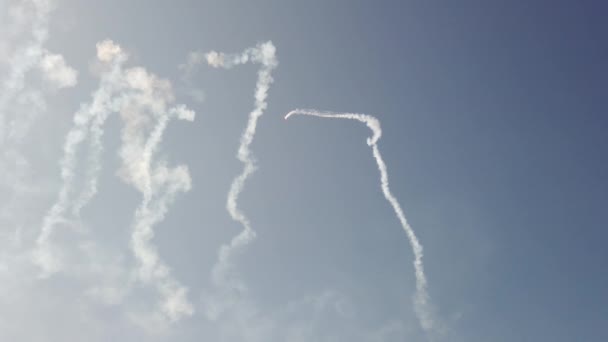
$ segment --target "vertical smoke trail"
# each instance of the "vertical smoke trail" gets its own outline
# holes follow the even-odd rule
[[[271,73],[278,64],[276,57],[276,47],[269,41],[248,49],[239,55],[228,55],[213,51],[205,55],[208,64],[215,67],[231,68],[235,65],[243,64],[249,61],[262,64],[256,84],[254,109],[250,112],[247,125],[241,137],[237,157],[244,165],[243,171],[233,181],[228,193],[226,207],[232,219],[242,224],[243,230],[227,244],[223,245],[220,249],[217,262],[214,266],[212,272],[212,279],[215,285],[224,290],[234,290],[243,291],[246,287],[233,277],[229,280],[232,257],[254,239],[256,234],[252,228],[250,222],[243,212],[238,207],[237,202],[246,180],[257,169],[250,149],[250,145],[255,135],[257,123],[267,107],[266,99],[269,88],[273,80]],[[207,316],[214,317],[218,315],[219,308],[210,308]],[[209,304],[213,306],[226,305],[217,303]]]
[[[433,329],[434,323],[427,290],[427,282],[422,261],[423,255],[423,248],[416,236],[413,230],[407,221],[404,213],[399,203],[390,190],[389,185],[387,167],[381,156],[377,143],[382,133],[379,120],[372,116],[364,114],[323,112],[315,110],[307,110],[297,109],[288,113],[285,117],[286,120],[293,115],[305,115],[326,118],[335,118],[357,120],[366,124],[371,130],[373,135],[367,139],[367,143],[372,149],[380,174],[381,188],[385,198],[391,205],[397,217],[409,240],[415,258],[414,263],[416,282],[416,293],[414,297],[415,311],[422,327],[425,331],[429,332]]]
[[[101,157],[103,150],[102,140],[104,133],[104,126],[106,121],[111,113],[110,108],[106,110],[102,111],[91,120],[89,128],[89,147],[87,155],[87,160],[86,164],[87,168],[85,172],[83,188],[78,196],[78,198],[73,201],[72,208],[72,214],[78,217],[81,211],[95,195],[98,191],[97,182],[102,168],[101,161]],[[115,106],[119,105],[121,98],[113,104]]]
[[[119,90],[123,64],[127,59],[126,54],[111,41],[107,40],[97,44],[97,56],[99,61],[108,65],[111,70],[102,75],[99,88],[92,95],[93,99],[91,103],[83,105],[74,115],[74,125],[67,134],[63,149],[64,154],[60,162],[62,184],[56,201],[43,219],[41,231],[36,240],[36,248],[34,252],[34,262],[40,266],[43,272],[42,276],[47,276],[62,269],[61,261],[57,251],[53,251],[49,240],[57,224],[65,220],[64,215],[69,205],[69,197],[72,191],[76,170],[76,156],[78,147],[87,137],[91,121],[98,117],[106,118],[115,106],[113,99],[115,92]]]
[[[156,248],[151,242],[154,236],[153,226],[164,219],[170,205],[175,199],[178,192],[187,192],[191,186],[191,180],[187,167],[181,165],[171,169],[167,168],[163,161],[154,161],[154,156],[158,148],[169,120],[173,118],[190,121],[194,120],[195,113],[181,104],[168,109],[168,104],[174,101],[170,83],[151,74],[142,68],[133,68],[125,71],[125,81],[132,92],[127,93],[121,106],[120,112],[124,125],[121,135],[122,145],[119,152],[122,163],[119,175],[123,181],[135,187],[143,196],[142,202],[135,212],[131,242],[131,247],[138,265],[136,270],[139,279],[142,283],[154,285],[162,297],[160,308],[161,313],[172,322],[193,314],[194,309],[187,299],[187,289],[171,277],[169,267],[162,261]],[[157,122],[150,130],[151,119]]]

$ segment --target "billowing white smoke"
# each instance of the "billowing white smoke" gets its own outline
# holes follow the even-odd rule
[[[207,316],[213,320],[226,308],[231,306],[234,299],[230,292],[235,290],[241,292],[246,290],[246,286],[231,272],[233,257],[255,238],[256,234],[246,216],[238,207],[238,199],[246,181],[256,169],[250,146],[254,138],[258,121],[267,107],[266,100],[269,88],[273,80],[271,73],[278,64],[276,57],[276,47],[269,41],[245,50],[242,54],[226,54],[213,51],[204,55],[207,62],[212,67],[229,69],[236,65],[252,62],[261,64],[256,85],[254,109],[249,113],[247,125],[241,137],[237,157],[244,165],[243,171],[233,181],[228,193],[226,207],[232,219],[242,224],[243,230],[228,243],[222,246],[219,251],[218,260],[212,269],[212,280],[215,286],[220,290],[222,298],[218,300],[210,298],[207,302]],[[198,60],[191,57],[189,62]]]
[[[160,312],[172,322],[193,313],[192,305],[186,299],[187,290],[171,277],[169,267],[165,265],[151,241],[154,235],[152,227],[163,219],[176,194],[190,189],[190,177],[186,166],[168,168],[165,163],[154,158],[169,120],[173,118],[190,121],[194,120],[194,112],[182,105],[170,106],[174,101],[171,84],[167,81],[159,78],[140,67],[126,69],[122,68],[129,56],[114,42],[107,40],[97,44],[97,59],[105,71],[101,74],[100,86],[93,94],[91,103],[82,105],[74,117],[74,125],[66,137],[61,165],[62,185],[57,200],[44,218],[42,229],[37,241],[34,261],[41,267],[45,276],[62,269],[61,252],[51,244],[51,236],[58,224],[66,220],[67,209],[72,208],[72,214],[77,214],[97,192],[97,180],[101,167],[103,125],[111,113],[119,112],[124,124],[121,136],[122,143],[119,152],[122,162],[119,177],[142,193],[143,199],[134,216],[131,247],[137,262],[137,279],[144,283],[154,285],[161,295]],[[71,200],[77,169],[77,151],[81,143],[89,138],[89,152],[86,165],[87,169],[84,181],[84,188],[76,200]]]
[[[427,288],[427,282],[422,261],[423,257],[423,248],[415,234],[414,231],[407,221],[404,213],[399,203],[390,190],[388,178],[387,167],[383,160],[377,145],[382,133],[379,120],[371,115],[350,113],[338,113],[309,110],[297,109],[288,113],[284,118],[287,119],[293,115],[305,115],[326,118],[334,118],[356,120],[364,123],[372,130],[372,137],[367,138],[367,143],[372,149],[380,174],[381,188],[385,198],[391,205],[398,219],[408,238],[414,254],[414,264],[416,280],[416,293],[414,297],[415,311],[422,327],[425,331],[430,332],[433,328],[435,323],[434,321]]]

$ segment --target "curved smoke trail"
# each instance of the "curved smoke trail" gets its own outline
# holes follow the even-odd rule
[[[163,298],[159,304],[162,315],[172,322],[193,314],[194,310],[187,298],[187,289],[171,276],[170,269],[162,259],[152,241],[154,234],[153,226],[164,219],[169,207],[178,193],[188,191],[191,186],[191,179],[187,167],[182,165],[169,169],[162,160],[154,159],[169,121],[174,118],[193,122],[195,113],[182,105],[169,106],[174,100],[171,85],[168,81],[161,79],[141,68],[132,68],[125,71],[124,80],[130,91],[125,93],[120,109],[120,114],[124,124],[121,134],[122,143],[119,152],[122,163],[119,174],[122,180],[136,188],[142,195],[143,199],[136,211],[132,225],[132,232],[130,246],[138,265],[136,269],[138,278],[142,283],[153,285]],[[151,119],[157,122],[150,128]],[[151,318],[162,318],[153,313]]]
[[[380,173],[381,188],[384,196],[392,207],[397,217],[409,240],[415,258],[414,263],[416,282],[416,293],[414,297],[415,311],[418,318],[423,329],[428,332],[433,329],[434,323],[427,287],[427,280],[424,272],[423,261],[423,248],[416,236],[414,231],[407,221],[404,213],[397,199],[391,192],[389,186],[387,167],[380,153],[377,143],[382,134],[381,127],[379,120],[371,115],[351,113],[337,113],[314,110],[297,109],[288,113],[284,118],[287,119],[293,115],[304,115],[325,118],[334,118],[356,120],[365,123],[371,130],[373,135],[367,139],[367,143],[371,148]]]
[[[233,256],[252,241],[256,235],[247,217],[238,207],[238,198],[243,189],[245,183],[248,178],[256,169],[255,162],[250,149],[250,145],[254,138],[258,121],[267,107],[266,100],[269,88],[273,80],[271,73],[278,64],[276,57],[276,47],[269,41],[258,45],[254,48],[246,49],[242,54],[230,55],[213,51],[205,55],[207,63],[211,66],[229,69],[236,65],[243,64],[249,61],[261,64],[256,85],[254,109],[250,112],[247,125],[241,137],[237,157],[244,165],[243,171],[233,181],[228,193],[226,207],[232,219],[242,224],[243,230],[228,243],[222,246],[219,251],[218,260],[212,269],[212,282],[221,289],[228,291],[233,290],[244,291],[246,286],[233,276],[231,280],[230,268]],[[208,316],[215,317],[220,309],[211,307],[208,311]],[[223,305],[227,304],[216,303],[210,306]],[[229,301],[225,297],[223,301]]]
[[[2,209],[4,215],[7,209],[15,205],[16,198],[25,190],[29,190],[33,185],[23,184],[21,179],[29,166],[27,159],[23,156],[20,150],[31,126],[37,115],[46,109],[46,100],[41,87],[36,88],[29,83],[28,74],[36,68],[40,72],[43,80],[54,89],[66,88],[76,86],[78,72],[67,65],[63,56],[49,52],[43,47],[49,36],[49,18],[52,7],[51,0],[24,0],[18,2],[17,10],[28,14],[26,22],[31,22],[31,38],[24,41],[9,60],[9,70],[7,78],[2,82],[2,88],[0,98],[0,145],[2,145],[2,162],[7,162],[6,168],[10,165],[15,168],[12,176],[8,170],[1,170],[8,173],[2,176],[13,178],[10,184],[11,189],[15,193],[9,205]],[[11,107],[11,104],[25,107]],[[10,108],[13,112],[9,117]]]
[[[139,145],[142,140],[142,134],[141,119],[134,113],[128,114],[129,118],[124,118],[126,122],[120,154],[123,160],[122,178],[136,187],[143,194],[143,199],[135,214],[131,239],[131,248],[139,265],[137,271],[139,279],[144,283],[150,283],[154,285],[164,299],[160,304],[162,313],[172,322],[179,320],[182,316],[189,316],[194,313],[194,309],[187,299],[187,289],[170,276],[170,269],[162,260],[156,248],[151,242],[154,236],[153,226],[163,220],[168,210],[169,205],[174,201],[178,192],[187,192],[191,186],[191,179],[187,168],[181,165],[171,169],[167,168],[163,163],[153,165],[153,157],[158,147],[168,123],[173,117],[183,120],[193,121],[195,113],[182,106],[178,106],[165,111],[156,112],[157,121],[143,147]]]

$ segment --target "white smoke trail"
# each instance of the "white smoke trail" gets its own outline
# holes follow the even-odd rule
[[[66,64],[63,56],[51,53],[43,47],[49,35],[48,26],[52,5],[50,0],[22,0],[15,6],[13,11],[30,14],[24,22],[31,22],[30,39],[25,39],[9,59],[9,72],[7,78],[1,83],[0,102],[0,142],[5,145],[8,136],[9,139],[14,126],[28,128],[35,116],[26,116],[16,115],[8,122],[7,106],[26,89],[26,77],[29,72],[36,68],[40,70],[44,79],[57,88],[73,87],[76,83],[77,72]]]
[[[0,142],[5,156],[13,155],[18,159],[22,159],[19,147],[37,115],[46,109],[46,103],[40,89],[32,89],[26,82],[26,77],[29,72],[37,68],[42,73],[42,77],[54,88],[62,88],[71,87],[76,84],[77,72],[66,64],[63,56],[48,52],[44,47],[49,35],[48,28],[49,18],[52,6],[50,0],[23,0],[18,2],[11,7],[9,18],[14,22],[14,31],[27,31],[28,38],[18,39],[19,43],[14,52],[2,62],[8,62],[8,74],[0,85]],[[11,104],[19,106],[13,108]]]
[[[134,216],[131,248],[138,265],[136,270],[139,280],[146,284],[152,284],[162,296],[160,312],[171,321],[178,321],[182,316],[193,314],[193,308],[186,298],[187,290],[171,277],[169,268],[165,265],[151,241],[154,234],[152,227],[164,218],[177,193],[189,190],[191,181],[186,166],[168,169],[162,161],[154,161],[154,157],[170,118],[192,121],[195,113],[180,104],[169,108],[174,99],[170,83],[157,77],[140,67],[122,69],[128,57],[119,46],[109,40],[97,44],[97,58],[108,71],[102,73],[100,86],[94,94],[91,104],[83,105],[74,117],[74,126],[68,134],[64,147],[64,156],[61,163],[62,185],[58,199],[44,219],[43,228],[38,238],[35,260],[43,270],[43,276],[59,270],[62,266],[59,252],[51,248],[50,237],[57,223],[65,219],[65,212],[70,206],[70,197],[76,172],[76,153],[79,145],[88,138],[90,143],[83,191],[71,205],[73,214],[77,214],[97,192],[97,180],[101,167],[102,140],[104,123],[112,112],[119,112],[124,123],[121,136],[122,144],[119,151],[122,163],[119,175],[123,181],[133,186],[143,194],[143,199]],[[155,127],[149,126],[155,120]]]
[[[110,39],[97,44],[97,56],[99,61],[106,64],[105,66],[109,68],[108,72],[102,74],[99,88],[93,94],[91,103],[82,105],[80,109],[75,113],[73,121],[74,125],[67,134],[63,149],[64,154],[60,162],[62,184],[56,201],[44,218],[40,233],[36,241],[36,248],[33,255],[34,261],[42,270],[42,276],[48,276],[58,271],[63,267],[61,259],[57,250],[53,250],[50,239],[57,225],[65,220],[64,215],[69,206],[69,197],[71,193],[76,172],[76,162],[78,146],[87,138],[91,121],[100,117],[102,122],[115,109],[114,96],[121,87],[122,67],[128,56],[116,45]]]
[[[409,240],[415,258],[414,263],[416,282],[416,293],[414,297],[415,311],[418,318],[423,329],[428,332],[432,331],[435,325],[427,289],[427,280],[424,272],[423,261],[423,248],[416,236],[414,231],[407,221],[404,213],[399,203],[390,190],[389,185],[387,167],[381,155],[377,145],[382,133],[379,120],[371,115],[350,113],[337,113],[312,110],[297,109],[288,113],[284,118],[287,119],[293,115],[305,115],[326,118],[333,118],[357,120],[366,124],[372,132],[372,137],[367,138],[367,143],[371,148],[380,173],[381,188],[385,198],[391,205],[397,217]]]
[[[243,189],[246,180],[256,169],[255,162],[250,149],[255,134],[258,121],[267,107],[266,100],[269,88],[273,80],[271,73],[278,64],[276,57],[276,47],[269,41],[258,45],[254,48],[247,49],[241,54],[230,55],[213,51],[205,55],[207,63],[211,66],[229,69],[236,65],[252,62],[261,64],[256,85],[254,110],[250,112],[247,125],[241,137],[237,157],[244,165],[243,171],[233,181],[228,193],[226,207],[232,219],[242,224],[243,230],[228,243],[222,246],[219,251],[218,260],[212,269],[212,282],[223,291],[237,290],[241,292],[245,290],[245,286],[235,276],[231,276],[230,272],[232,260],[235,255],[255,238],[256,234],[251,225],[250,221],[238,207],[238,198]],[[222,298],[223,303],[210,302],[207,314],[212,320],[223,310],[220,308],[231,305],[229,298]]]
[[[194,120],[195,113],[182,105],[166,108],[173,100],[170,83],[146,72],[143,68],[133,68],[126,71],[125,80],[132,92],[127,94],[120,111],[124,124],[121,137],[123,143],[119,151],[122,163],[119,175],[123,181],[133,186],[142,193],[143,199],[135,214],[131,242],[131,248],[138,263],[137,270],[138,279],[144,283],[154,285],[163,298],[160,307],[160,312],[172,322],[194,313],[193,307],[186,298],[188,290],[171,277],[169,268],[161,259],[155,247],[151,242],[154,236],[153,226],[164,219],[170,205],[175,199],[177,192],[187,192],[192,185],[187,167],[181,165],[171,169],[167,168],[163,162],[153,160],[169,120],[173,118],[190,121]],[[155,119],[156,123],[146,139],[146,133],[149,129],[150,119]]]

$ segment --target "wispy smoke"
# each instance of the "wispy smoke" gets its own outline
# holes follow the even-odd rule
[[[51,236],[59,223],[66,221],[65,214],[70,205],[69,201],[76,173],[77,153],[80,144],[86,139],[89,132],[89,126],[92,120],[96,120],[95,133],[101,135],[99,126],[115,108],[115,93],[121,89],[122,67],[127,58],[126,54],[110,41],[105,41],[97,44],[97,54],[99,61],[105,63],[109,71],[102,74],[99,87],[92,95],[93,99],[90,103],[84,104],[75,114],[73,120],[74,124],[66,136],[63,148],[63,156],[60,162],[60,170],[62,182],[57,199],[44,218],[39,236],[36,241],[36,249],[34,253],[34,262],[42,268],[42,276],[47,276],[60,270],[63,266],[59,252],[50,242]],[[93,138],[94,147],[91,158],[98,159],[98,152],[101,148],[101,143]],[[95,164],[94,168],[98,168]]]
[[[50,0],[24,0],[17,3],[13,10],[13,19],[21,24],[30,23],[29,37],[20,44],[9,58],[9,69],[7,78],[2,81],[0,99],[0,141],[6,144],[6,138],[11,135],[11,127],[19,125],[24,118],[16,114],[10,123],[8,119],[7,106],[26,90],[26,77],[29,72],[37,68],[41,71],[43,78],[53,86],[59,88],[71,87],[76,84],[77,72],[66,64],[63,56],[49,52],[43,47],[49,36],[48,25],[52,5]]]
[[[214,284],[222,294],[220,299],[213,297],[207,298],[206,311],[208,318],[215,319],[225,309],[234,305],[232,291],[242,292],[246,290],[246,286],[231,272],[233,259],[235,255],[254,239],[256,235],[249,220],[238,207],[238,199],[246,181],[256,169],[250,146],[254,138],[258,121],[267,107],[266,99],[270,85],[273,81],[272,72],[277,66],[276,49],[272,42],[259,43],[255,48],[249,48],[238,54],[229,54],[213,51],[208,53],[196,52],[189,53],[186,63],[179,67],[187,76],[200,64],[204,62],[215,68],[231,69],[232,67],[250,62],[261,64],[256,84],[254,109],[249,113],[247,125],[241,137],[237,157],[244,165],[243,170],[233,181],[228,193],[226,207],[232,219],[243,225],[243,230],[228,243],[222,246],[219,251],[218,260],[212,270],[211,278]]]
[[[12,22],[13,33],[25,35],[6,60],[8,67],[7,75],[0,85],[0,166],[2,174],[2,184],[11,193],[11,201],[2,207],[2,218],[11,221],[8,217],[24,203],[19,204],[19,199],[37,191],[33,181],[25,179],[30,172],[28,157],[24,154],[23,149],[31,127],[37,117],[46,110],[46,92],[76,86],[78,73],[67,64],[63,56],[49,52],[43,47],[48,38],[48,24],[52,5],[49,0],[24,0],[18,2],[11,7],[9,18]],[[28,75],[36,70],[46,85],[36,83]],[[16,228],[20,229],[19,222]]]
[[[293,115],[305,115],[326,118],[333,118],[357,120],[366,124],[372,132],[372,136],[367,139],[367,143],[372,149],[380,174],[381,188],[385,198],[391,205],[398,219],[408,238],[414,254],[414,264],[416,280],[416,293],[414,297],[414,305],[417,316],[423,329],[428,332],[432,331],[435,325],[427,289],[427,280],[424,272],[423,261],[423,248],[416,236],[414,231],[408,223],[404,213],[399,203],[390,190],[388,178],[387,167],[381,155],[377,145],[382,133],[380,123],[378,119],[370,115],[363,114],[326,112],[314,110],[309,110],[297,109],[288,113],[284,118],[287,119]]]
[[[144,283],[154,285],[161,295],[160,310],[170,321],[178,321],[181,317],[192,315],[194,310],[186,297],[188,290],[171,277],[169,267],[163,262],[151,241],[154,235],[153,226],[164,219],[170,205],[174,200],[177,193],[188,191],[192,185],[187,167],[182,165],[169,169],[163,161],[155,161],[154,158],[169,120],[173,118],[190,121],[194,120],[195,113],[182,105],[168,107],[174,100],[171,84],[166,80],[161,79],[142,68],[137,67],[126,70],[123,76],[127,89],[121,102],[120,115],[124,123],[121,135],[122,145],[119,151],[122,164],[118,174],[123,181],[133,186],[142,193],[143,199],[135,214],[131,242],[131,247],[138,264],[137,269],[138,279]]]
[[[120,113],[125,124],[121,136],[123,144],[118,152],[123,162],[118,174],[125,182],[132,185],[142,193],[143,199],[135,214],[131,242],[131,246],[138,264],[137,271],[138,277],[142,282],[154,285],[163,298],[160,304],[160,311],[171,321],[176,321],[185,316],[193,315],[193,307],[186,298],[188,290],[171,277],[169,267],[163,262],[151,241],[154,236],[153,226],[164,219],[170,205],[174,200],[177,193],[188,191],[192,185],[187,167],[182,165],[170,169],[161,161],[154,161],[154,157],[169,120],[173,118],[190,121],[194,120],[194,112],[181,105],[168,108],[169,104],[174,101],[169,82],[158,78],[141,68],[134,68],[127,71],[125,75],[129,87],[137,91],[126,99]],[[150,128],[151,121],[156,119],[156,124]]]
[[[71,206],[73,215],[78,213],[97,192],[97,181],[101,167],[102,139],[104,132],[104,124],[111,113],[119,112],[124,124],[121,135],[122,144],[119,151],[122,164],[118,174],[124,182],[136,188],[143,196],[142,202],[135,212],[131,242],[131,248],[137,262],[137,279],[143,283],[154,285],[163,298],[159,304],[161,314],[172,322],[193,313],[192,305],[186,299],[187,290],[171,277],[169,267],[165,265],[151,241],[154,235],[153,226],[163,220],[177,193],[189,190],[191,182],[187,168],[183,166],[168,168],[165,163],[154,158],[169,120],[173,118],[190,121],[194,120],[195,113],[182,105],[170,106],[175,100],[170,82],[159,78],[140,67],[123,69],[128,56],[119,46],[110,40],[97,43],[97,58],[103,70],[99,87],[93,94],[91,103],[82,105],[74,117],[74,125],[68,134],[64,146],[64,155],[60,164],[61,168],[62,184],[57,200],[44,218],[42,229],[37,241],[34,261],[43,269],[43,275],[49,275],[62,269],[61,255],[49,239],[59,223],[66,221],[66,213]],[[71,200],[77,169],[77,152],[80,144],[89,138],[89,146],[83,190],[75,200]]]
[[[30,9],[32,12],[31,38],[19,46],[9,61],[9,75],[2,83],[2,92],[0,96],[0,138],[4,139],[6,132],[5,133],[6,108],[7,104],[14,99],[17,94],[25,88],[25,75],[39,63],[44,52],[43,46],[48,37],[48,19],[50,11],[50,2],[46,0],[29,1],[25,0],[18,3],[17,7],[13,9],[14,17],[20,16],[16,13],[22,13]],[[15,18],[18,22],[20,18]]]
[[[45,79],[59,88],[66,88],[75,86],[77,82],[77,72],[66,64],[64,57],[61,55],[45,52],[45,54],[40,61],[39,66]]]
[[[124,90],[127,86],[124,80],[122,65],[127,61],[128,57],[127,53],[122,50],[121,47],[110,40],[106,40],[97,44],[97,58],[106,72],[102,75],[100,86],[93,96],[93,110],[97,112],[87,120],[89,135],[89,152],[87,158],[87,168],[85,176],[84,185],[78,197],[72,204],[72,212],[75,216],[79,216],[80,212],[95,195],[97,192],[97,181],[102,168],[101,161],[101,156],[103,149],[102,140],[104,132],[104,125],[112,111],[118,111],[125,96],[118,96],[118,93]]]

